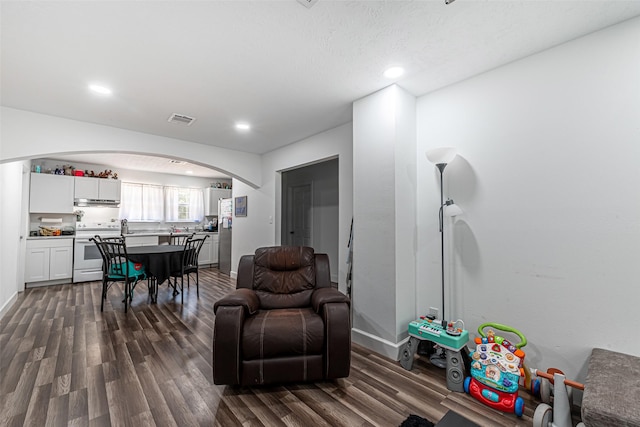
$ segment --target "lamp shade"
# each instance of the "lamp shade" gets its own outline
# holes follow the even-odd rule
[[[452,202],[450,203],[452,204],[446,204],[444,208],[444,215],[448,217],[454,217],[463,213],[462,209],[457,205]]]
[[[456,148],[452,147],[439,147],[441,148],[436,148],[426,151],[426,156],[429,161],[434,164],[448,164],[454,159],[457,154]]]

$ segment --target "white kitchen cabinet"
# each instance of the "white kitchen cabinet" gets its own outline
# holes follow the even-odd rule
[[[112,179],[98,179],[99,183],[99,200],[110,200],[121,201],[121,181]]]
[[[121,195],[121,182],[117,180],[101,178],[81,177],[75,177],[75,186],[74,195],[75,199],[104,200],[111,200],[120,201]]]
[[[158,245],[158,235],[152,235],[148,236],[125,236],[126,242],[126,247],[147,246],[153,246]]]
[[[216,264],[216,266],[219,262],[219,237],[218,233],[214,233],[216,234],[211,234],[212,248],[212,264]]]
[[[99,191],[99,179],[94,178],[80,177],[74,177],[75,181],[74,194],[75,199],[97,199]]]
[[[73,248],[71,244],[64,247],[54,247],[50,248],[50,261],[49,276],[50,280],[65,279],[72,277],[73,269]]]
[[[30,187],[30,206],[29,211],[33,213],[74,213],[74,177],[70,176],[36,173],[32,173]]]
[[[233,190],[229,189],[213,188],[209,187],[204,189],[204,198],[205,216],[209,216],[218,215],[218,200],[222,198],[230,198]]]
[[[50,248],[42,247],[36,247],[30,248],[27,242],[25,265],[25,282],[28,283],[49,280],[50,254]]]
[[[201,266],[208,265],[212,264],[212,242],[208,237],[204,242],[200,250],[198,258],[198,264]],[[196,237],[202,237],[201,235]]]
[[[64,281],[72,278],[73,272],[73,239],[57,238],[50,238],[52,239],[27,240],[26,248],[25,277],[25,282],[30,283],[48,281]]]
[[[209,236],[205,241],[199,255],[198,262],[199,260],[199,265],[210,265],[218,263],[218,233],[206,233],[197,233],[197,237]]]

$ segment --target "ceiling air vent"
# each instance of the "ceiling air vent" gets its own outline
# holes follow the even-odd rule
[[[192,117],[181,114],[175,113],[173,113],[169,118],[167,122],[180,124],[190,126],[196,119]]]
[[[298,2],[308,8],[310,8],[317,3],[318,0],[297,0]]]

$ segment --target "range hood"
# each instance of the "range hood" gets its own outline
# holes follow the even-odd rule
[[[74,201],[74,206],[81,207],[119,207],[120,200],[91,199],[90,199],[76,198]]]

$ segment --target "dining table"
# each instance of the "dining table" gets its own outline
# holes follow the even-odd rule
[[[171,273],[181,271],[182,257],[184,249],[184,245],[170,245],[165,244],[161,245],[140,246],[127,247],[127,256],[133,262],[142,264],[151,283],[150,290],[151,298],[152,302],[157,302],[157,298],[158,286],[171,277]],[[174,286],[174,295],[177,290]]]

